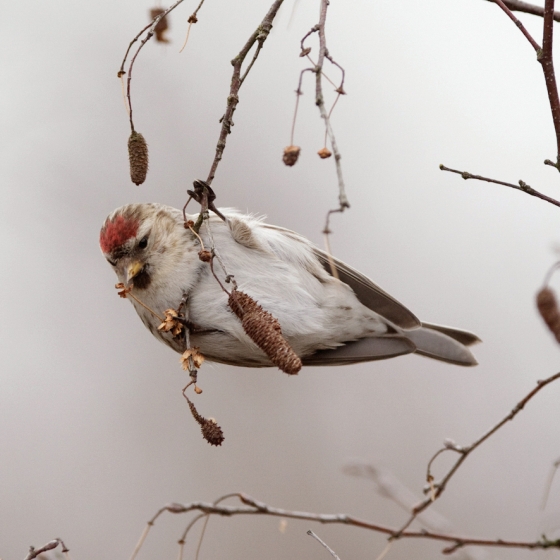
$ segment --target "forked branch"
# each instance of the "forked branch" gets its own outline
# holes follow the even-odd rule
[[[341,524],[370,530],[392,536],[397,532],[394,528],[374,523],[346,514],[325,514],[297,511],[274,507],[255,499],[245,493],[232,493],[219,499],[216,503],[202,502],[193,502],[185,504],[173,503],[163,507],[150,519],[130,560],[134,560],[149,531],[159,517],[164,513],[183,514],[193,512],[201,512],[206,515],[216,515],[228,517],[240,515],[261,515],[309,521],[325,524]],[[399,538],[427,539],[448,543],[443,552],[448,554],[463,546],[476,546],[525,549],[533,550],[555,548],[560,550],[560,540],[549,540],[544,537],[537,541],[518,541],[498,539],[484,539],[445,534],[426,530],[414,531],[405,530],[400,533]],[[224,498],[237,498],[242,504],[233,506],[219,504]],[[185,533],[179,545],[184,546]]]
[[[544,7],[539,6],[518,0],[503,0],[504,5],[512,11],[516,11],[538,16],[543,17],[544,15]],[[554,13],[554,20],[560,22],[560,12],[556,11]],[[490,2],[495,3],[495,0],[486,0]]]
[[[505,0],[493,0],[508,16],[514,22],[530,43],[537,53],[537,60],[541,65],[544,75],[553,121],[556,136],[557,146],[557,151],[556,164],[547,159],[546,163],[556,167],[560,172],[560,102],[554,68],[552,47],[553,39],[553,24],[555,19],[554,4],[554,0],[545,0],[545,4],[542,15],[543,17],[543,42],[541,48],[524,26],[515,16]]]
[[[216,149],[216,153],[206,183],[210,186],[215,176],[216,170],[222,158],[228,136],[231,132],[231,128],[233,124],[232,118],[239,101],[238,93],[242,85],[259,54],[272,28],[272,23],[279,9],[284,0],[275,0],[260,24],[250,37],[239,53],[231,62],[233,69],[233,73],[231,81],[230,90],[227,100],[226,110],[221,120],[222,125]],[[247,55],[256,42],[257,44],[256,52],[245,73],[241,76],[242,65]]]
[[[560,378],[560,372],[544,380],[538,381],[536,386],[522,399],[518,402],[508,415],[506,416],[469,446],[460,446],[452,442],[448,441],[443,448],[437,451],[429,462],[427,472],[428,488],[429,496],[413,508],[412,515],[401,528],[401,529],[391,536],[391,540],[399,539],[405,535],[406,530],[418,516],[418,515],[429,507],[441,496],[450,480],[470,454],[507,423],[515,418],[524,408],[527,403],[539,392],[546,386]],[[434,459],[442,453],[448,450],[458,453],[459,457],[446,474],[439,482],[434,483],[431,473],[431,467]],[[546,548],[551,547],[550,541],[544,539],[547,544]],[[560,548],[560,539],[555,546]],[[456,546],[451,552],[457,548]]]

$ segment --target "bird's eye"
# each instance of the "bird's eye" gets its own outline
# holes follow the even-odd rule
[[[112,267],[116,266],[117,263],[116,262],[111,260],[107,258],[107,260],[111,266],[114,266]]]
[[[148,239],[146,236],[139,241],[138,246],[141,249],[143,249],[147,247]]]

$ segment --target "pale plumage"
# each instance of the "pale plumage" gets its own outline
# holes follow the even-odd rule
[[[476,336],[466,331],[422,323],[407,309],[367,278],[338,260],[334,260],[340,280],[332,277],[327,255],[296,233],[266,224],[253,217],[226,210],[227,224],[214,215],[209,221],[217,250],[240,288],[279,320],[283,334],[305,365],[337,365],[382,359],[413,352],[462,365],[475,365],[476,361],[467,347],[479,340]],[[267,357],[245,334],[240,322],[227,306],[227,297],[211,273],[209,265],[198,258],[200,243],[191,231],[184,228],[182,212],[173,208],[153,203],[128,205],[113,211],[101,229],[100,244],[103,252],[114,268],[120,281],[133,284],[132,293],[161,316],[167,308],[177,308],[184,294],[188,295],[189,320],[199,328],[208,331],[192,334],[191,341],[208,360],[241,366],[260,367],[272,365]],[[185,350],[182,341],[173,340],[171,334],[158,331],[159,320],[138,303],[131,300],[143,322],[155,336],[178,352]],[[203,226],[199,232],[206,247],[212,246],[207,228]]]

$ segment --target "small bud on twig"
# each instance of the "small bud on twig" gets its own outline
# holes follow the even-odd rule
[[[130,168],[131,181],[137,185],[141,184],[145,181],[148,169],[148,147],[143,135],[133,130],[128,141],[128,145]]]
[[[330,153],[332,152],[325,147],[323,148],[317,152],[319,156],[321,159],[325,159],[331,157],[332,153]]]
[[[557,341],[560,343],[560,313],[555,295],[551,288],[545,287],[538,292],[536,300],[537,302],[537,307],[541,316],[551,332],[553,333]]]
[[[293,166],[297,162],[300,152],[300,147],[292,145],[285,148],[283,154],[283,161],[285,165],[289,166]]]
[[[302,363],[282,334],[281,327],[277,319],[265,310],[253,299],[248,295],[234,289],[230,295],[228,303],[233,312],[241,319],[244,331],[269,358],[274,365],[289,375],[297,374],[302,367]]]

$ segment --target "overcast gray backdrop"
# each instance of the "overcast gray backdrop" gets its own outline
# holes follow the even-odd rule
[[[329,52],[347,69],[346,95],[332,115],[352,209],[333,218],[333,252],[371,277],[425,320],[471,329],[485,341],[475,351],[481,365],[469,370],[413,356],[337,369],[306,368],[295,379],[273,369],[252,370],[205,364],[199,378],[205,393],[196,400],[200,413],[216,417],[225,430],[225,444],[216,450],[203,441],[180,392],[187,379],[175,355],[149,335],[128,302],[116,297],[114,275],[97,246],[100,223],[113,208],[132,201],[156,201],[180,207],[192,180],[208,176],[231,77],[230,61],[262,18],[271,2],[206,0],[184,53],[178,54],[195,3],[188,0],[172,14],[169,46],[148,43],[137,63],[133,85],[136,127],[150,143],[150,173],[140,188],[129,181],[126,145],[129,129],[116,74],[128,42],[146,22],[150,2],[143,0],[1,2],[1,226],[0,558],[21,559],[29,547],[59,536],[66,540],[74,560],[128,558],[148,518],[167,501],[212,500],[230,491],[244,491],[275,506],[318,512],[344,512],[398,527],[407,514],[375,492],[373,483],[341,473],[348,459],[358,457],[389,470],[420,497],[427,462],[447,436],[467,445],[498,420],[539,380],[560,369],[560,350],[536,314],[533,298],[549,265],[558,257],[560,209],[505,187],[466,181],[438,170],[439,163],[515,182],[520,178],[552,196],[560,196],[560,175],[541,161],[557,154],[541,69],[529,44],[499,8],[484,0],[332,1],[327,26]],[[295,137],[303,152],[294,169],[281,164],[282,149],[288,143],[298,75],[305,62],[298,58],[300,37],[318,20],[319,0],[286,0],[262,53],[242,89],[234,127],[214,183],[220,205],[269,216],[269,222],[297,230],[319,244],[326,211],[337,202],[334,161],[318,159],[323,133],[308,74]],[[449,519],[459,535],[533,540],[560,527],[560,480],[553,486],[546,512],[539,510],[545,478],[560,453],[559,384],[543,391],[517,419],[469,458],[434,509]],[[311,527],[345,560],[376,558],[385,545],[384,537],[362,530],[290,521],[283,533],[274,518],[211,519],[201,558],[326,559],[329,553],[304,533]],[[139,558],[173,558],[187,518],[168,515],[158,521]],[[399,541],[386,558],[427,560],[439,556],[440,543]],[[486,558],[543,558],[547,553],[492,550]],[[540,42],[541,19],[520,15]],[[434,470],[441,475],[452,458],[443,456]]]

